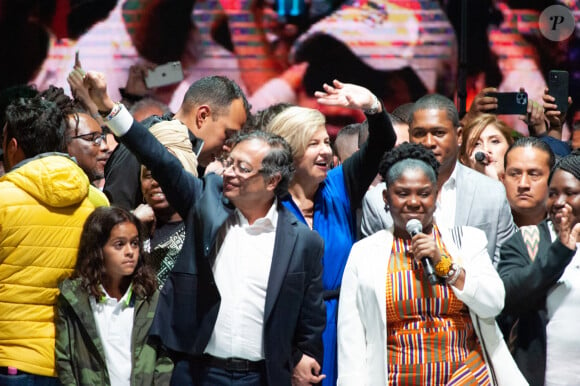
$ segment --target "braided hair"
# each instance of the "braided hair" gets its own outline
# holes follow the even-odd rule
[[[576,179],[580,180],[580,149],[576,149],[566,156],[562,158],[556,163],[551,172],[548,181],[548,185],[551,181],[553,176],[558,169],[561,169],[573,175]]]
[[[385,153],[379,165],[379,173],[388,187],[403,174],[403,172],[409,169],[421,169],[431,181],[436,184],[438,176],[439,164],[432,151],[419,144],[404,142],[389,152]]]

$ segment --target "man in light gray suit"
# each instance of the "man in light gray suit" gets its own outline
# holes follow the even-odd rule
[[[504,188],[501,183],[458,163],[457,157],[461,140],[461,130],[457,110],[452,101],[445,97],[437,94],[430,94],[419,99],[415,104],[411,113],[409,123],[409,137],[411,142],[419,143],[432,150],[440,164],[438,183],[439,192],[435,216],[438,227],[450,227],[466,225],[477,227],[486,233],[488,240],[488,252],[495,267],[499,259],[499,248],[516,230]],[[363,202],[363,216],[361,226],[362,235],[367,236],[393,225],[383,198],[385,187],[383,182],[367,192]]]

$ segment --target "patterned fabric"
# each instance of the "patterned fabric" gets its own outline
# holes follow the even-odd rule
[[[163,227],[156,229],[155,233],[151,241],[150,263],[157,273],[158,289],[162,288],[175,264],[184,242],[185,238],[185,225],[183,221],[176,223],[168,223],[163,225]]]
[[[415,262],[410,252],[410,240],[395,238],[393,242],[391,258],[389,262],[386,291],[387,317],[387,353],[389,384],[398,385],[430,385],[439,384],[468,385],[490,385],[489,376],[467,307],[455,295],[449,285],[430,285],[424,275],[423,268]],[[433,235],[441,252],[450,256],[441,240],[438,229],[434,226]]]
[[[539,229],[536,225],[532,225],[528,226],[523,226],[519,228],[522,234],[523,239],[526,245],[529,257],[533,262],[538,252],[540,238]]]

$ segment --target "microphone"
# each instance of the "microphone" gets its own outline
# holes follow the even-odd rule
[[[479,151],[475,153],[475,159],[478,163],[485,164],[484,161],[486,160],[486,156],[484,152]]]
[[[423,266],[428,280],[430,284],[434,285],[438,283],[438,279],[436,275],[430,257],[424,257],[420,260]],[[407,232],[413,237],[418,234],[422,232],[422,226],[421,222],[417,219],[412,219],[407,222],[406,227]]]

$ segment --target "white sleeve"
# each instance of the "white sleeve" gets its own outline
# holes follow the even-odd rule
[[[130,113],[123,104],[120,104],[121,108],[119,112],[111,119],[106,122],[107,125],[116,136],[120,137],[127,133],[131,127],[133,123],[134,119]]]
[[[462,227],[464,232],[461,250],[465,280],[463,290],[460,290],[453,286],[452,288],[457,297],[463,302],[481,318],[488,318],[497,316],[503,310],[505,299],[505,288],[499,275],[493,266],[487,251],[487,239],[484,232],[478,229],[470,227]]]
[[[359,282],[358,271],[356,261],[356,243],[348,259],[343,276],[342,281],[339,300],[337,332],[338,348],[338,386],[355,386],[366,384],[364,380],[366,372],[366,343],[365,328],[361,319],[360,311],[357,302],[359,287]]]

